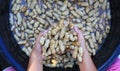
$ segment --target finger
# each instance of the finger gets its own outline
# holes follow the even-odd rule
[[[39,36],[38,34],[37,38],[35,42],[35,45],[34,50],[40,50],[39,52],[41,53],[41,47],[39,43],[40,39],[43,34],[44,33],[39,33]]]
[[[45,35],[47,32],[47,30],[43,31],[45,32],[38,33],[40,34],[38,35],[36,41],[35,42],[35,46],[34,50],[36,51],[36,50],[40,52],[41,53],[42,53],[42,49],[40,43],[39,42],[41,37]]]
[[[83,34],[81,30],[80,30],[76,27],[74,27],[74,30],[78,33],[79,37],[80,38],[84,40]]]
[[[48,31],[49,30],[45,30],[43,33],[43,35],[46,35]]]
[[[40,50],[41,53],[41,46],[38,42],[38,44],[35,44],[35,48],[33,49],[37,50]]]
[[[46,57],[42,55],[41,57],[44,61],[46,58]]]
[[[75,32],[78,34],[78,38],[80,39],[80,33],[77,27],[74,27]]]
[[[38,35],[35,43],[37,44],[37,42],[38,44],[41,37],[43,34],[44,33],[39,33],[39,35]]]
[[[74,29],[77,33],[78,35],[78,39],[80,40],[78,40],[83,48],[84,46],[85,48],[85,41],[81,30],[80,30],[76,27],[74,27]]]
[[[47,32],[47,30],[43,31],[45,32],[38,33],[40,34],[38,35],[36,40],[36,44],[39,43],[41,36],[45,35]]]

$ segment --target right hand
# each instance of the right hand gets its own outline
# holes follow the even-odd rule
[[[83,58],[82,62],[78,62],[78,63],[80,70],[81,71],[97,71],[97,69],[94,64],[92,60],[86,47],[84,38],[81,30],[80,30],[76,27],[74,27],[74,30],[77,32],[78,36],[78,41],[79,41],[81,46],[83,49],[83,55],[82,60]]]
[[[83,52],[88,52],[88,50],[86,48],[85,40],[83,34],[83,32],[76,27],[74,27],[74,31],[77,33],[78,37],[78,41],[79,41],[82,48],[83,48]]]

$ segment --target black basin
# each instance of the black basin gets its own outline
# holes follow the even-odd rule
[[[24,69],[23,70],[26,70],[28,63],[29,57],[25,55],[25,53],[21,50],[19,45],[16,42],[13,36],[12,35],[10,28],[9,19],[9,10],[10,0],[0,0],[0,35],[2,39],[3,45],[5,45],[4,47],[9,53],[18,65],[17,67],[14,63],[13,65],[18,71],[22,70],[22,69],[19,68],[18,68],[20,64],[20,66],[22,68]],[[95,64],[97,68],[98,68],[104,64],[111,56],[117,47],[117,46],[120,42],[120,8],[119,3],[120,5],[120,0],[110,0],[111,12],[112,17],[111,22],[111,28],[110,33],[109,33],[107,38],[105,42],[102,46],[102,48],[98,51],[96,55],[92,57]],[[56,68],[50,68],[44,67],[44,71],[79,71],[79,69],[77,65],[75,65],[72,69]],[[4,54],[6,55],[5,52]],[[4,66],[4,61],[3,64]]]

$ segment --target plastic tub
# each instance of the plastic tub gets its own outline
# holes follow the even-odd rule
[[[0,6],[1,4],[0,9],[0,33],[1,39],[0,39],[1,41],[0,46],[4,52],[4,53],[6,60],[9,60],[9,63],[13,65],[18,71],[25,71],[27,67],[28,63],[29,57],[25,55],[25,53],[21,50],[19,46],[15,41],[15,39],[14,39],[10,30],[9,17],[9,8],[10,0],[0,0]],[[92,57],[94,62],[96,66],[99,70],[102,70],[102,67],[100,67],[105,65],[105,67],[110,63],[106,61],[114,61],[112,60],[116,57],[113,56],[117,56],[117,53],[113,53],[116,51],[117,47],[120,42],[120,32],[119,34],[120,28],[120,5],[119,7],[120,1],[118,0],[110,0],[111,12],[112,17],[111,22],[111,29],[109,34],[108,35],[107,39],[106,39],[104,44],[103,44],[101,49],[98,51],[96,55]],[[73,71],[79,71],[79,70],[78,66],[75,65],[72,69],[56,68],[53,69],[51,68],[44,67],[44,71],[68,71],[66,70]]]

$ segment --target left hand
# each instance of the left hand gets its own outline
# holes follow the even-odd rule
[[[40,33],[37,38],[35,42],[35,46],[32,51],[30,57],[31,61],[35,59],[42,63],[42,62],[44,59],[45,58],[42,54],[42,50],[41,46],[39,42],[42,35],[43,36],[45,34],[41,33]]]
[[[42,54],[42,49],[40,43],[39,43],[41,36],[42,36],[46,33],[40,33],[37,38],[35,42],[35,46],[32,51],[30,57],[28,67],[28,71],[43,71],[43,61],[45,58]]]

